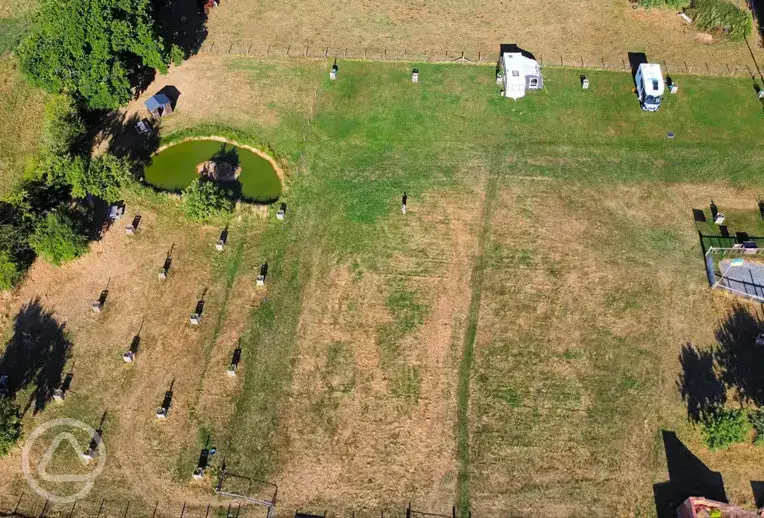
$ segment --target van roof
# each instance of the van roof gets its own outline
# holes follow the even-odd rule
[[[660,65],[655,63],[641,63],[639,67],[638,73],[642,76],[642,80],[645,88],[645,92],[647,95],[658,96],[662,95],[664,91],[664,82],[661,70]]]

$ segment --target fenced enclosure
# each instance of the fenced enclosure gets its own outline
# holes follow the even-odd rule
[[[495,65],[499,58],[499,48],[471,49],[417,49],[395,48],[352,48],[311,45],[271,45],[231,39],[213,39],[204,41],[199,50],[201,54],[245,56],[262,59],[287,59],[292,58],[315,59],[340,59],[401,62],[463,63],[470,64]],[[626,53],[618,55],[586,56],[559,54],[535,54],[542,67],[584,68],[617,71],[630,71],[631,67]],[[756,66],[743,63],[724,63],[672,62],[658,59],[665,73],[745,77],[759,77]]]
[[[704,258],[704,264],[709,285],[712,289],[718,289],[760,302],[764,302],[764,236],[750,236],[745,233],[739,233],[734,236],[730,235],[706,235],[699,231],[698,234]]]
[[[758,248],[749,248],[739,245],[732,248],[719,248],[713,247],[709,248],[705,255],[706,259],[706,269],[709,285],[714,289],[719,289],[760,302],[764,302],[764,249]]]

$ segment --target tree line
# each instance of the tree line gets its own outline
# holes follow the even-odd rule
[[[21,182],[0,201],[0,289],[10,289],[19,283],[36,256],[59,266],[86,253],[89,241],[98,234],[96,208],[122,199],[122,190],[132,181],[138,165],[126,158],[107,153],[92,155],[93,135],[104,114],[128,103],[154,73],[166,73],[171,63],[180,64],[187,53],[174,41],[162,34],[174,34],[158,22],[152,0],[42,0],[28,32],[15,51],[25,79],[52,95],[45,104],[44,126],[38,151],[28,162]],[[20,413],[13,393],[0,385],[0,455],[6,454],[19,438],[21,431]]]

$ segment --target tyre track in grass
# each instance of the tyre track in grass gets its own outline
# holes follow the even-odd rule
[[[226,319],[229,313],[228,308],[231,292],[238,277],[244,254],[244,250],[248,243],[250,224],[249,218],[245,217],[242,227],[239,232],[240,237],[232,254],[228,257],[222,259],[220,270],[223,274],[221,279],[225,282],[223,289],[223,294],[215,325],[205,348],[203,369],[197,385],[195,399],[192,408],[196,411],[202,394],[204,381],[211,358],[212,352],[216,345]]]
[[[492,211],[497,189],[496,159],[494,153],[489,162],[490,166],[481,215],[478,239],[478,249],[471,275],[471,296],[462,346],[462,353],[458,371],[456,436],[458,469],[457,478],[457,505],[461,515],[465,516],[470,508],[470,456],[469,411],[470,384],[474,355],[474,346],[477,334],[480,311],[485,262],[484,251],[491,220]]]

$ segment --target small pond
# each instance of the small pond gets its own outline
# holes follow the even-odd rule
[[[281,182],[271,163],[267,160],[250,150],[215,140],[190,140],[169,147],[153,156],[151,164],[145,169],[145,181],[159,189],[179,192],[199,176],[200,165],[211,161],[228,164],[239,171],[238,179],[231,181],[218,181],[218,185],[232,197],[254,202],[267,203],[276,201],[281,195]]]

